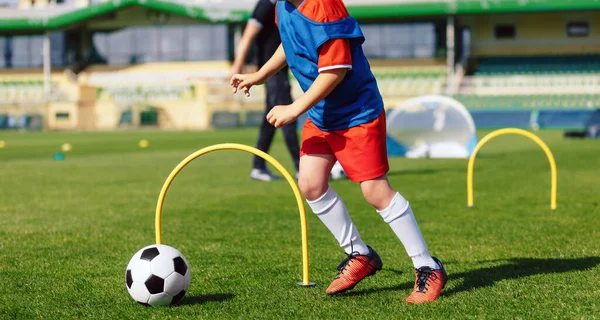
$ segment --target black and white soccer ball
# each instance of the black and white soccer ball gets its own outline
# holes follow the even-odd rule
[[[188,262],[182,254],[176,249],[166,245],[156,244],[142,248],[132,257],[127,266],[125,277],[127,290],[131,297],[140,304],[147,306],[174,305],[179,303],[184,296],[190,285],[190,270]]]

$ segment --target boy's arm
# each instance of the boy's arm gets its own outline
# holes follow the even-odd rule
[[[274,54],[265,64],[260,70],[255,73],[249,74],[236,74],[232,76],[230,84],[233,88],[234,93],[241,90],[249,97],[249,91],[252,86],[262,84],[269,78],[287,65],[286,58],[282,45],[281,44]]]
[[[352,67],[352,60],[349,40],[345,39],[334,39],[325,43],[319,50],[319,57],[318,61],[319,75],[306,93],[297,100],[294,104],[299,103],[298,107],[301,115],[320,101],[328,96],[338,84],[342,81],[346,74]]]
[[[344,78],[348,70],[344,68],[338,68],[340,69],[335,69],[323,71],[318,75],[314,82],[308,90],[294,102],[288,106],[277,106],[271,110],[267,116],[267,121],[277,128],[280,128],[287,124],[292,122],[297,119],[300,115],[306,112],[316,104],[327,97],[339,84]]]
[[[322,71],[315,80],[311,87],[292,104],[293,108],[295,108],[298,116],[306,112],[320,101],[326,98],[343,80],[348,70],[346,69],[331,69],[333,70]]]
[[[274,54],[265,64],[258,72],[265,80],[269,78],[276,73],[286,66],[287,64],[285,53],[281,43],[278,48]]]
[[[278,128],[292,122],[302,114],[306,112],[320,101],[326,98],[343,80],[347,73],[352,67],[352,60],[349,40],[345,39],[335,39],[327,42],[320,48],[318,65],[319,69],[319,74],[309,89],[293,103],[288,106],[275,106],[267,116],[267,120],[273,125]]]

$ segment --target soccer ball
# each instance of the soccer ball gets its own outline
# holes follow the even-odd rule
[[[339,162],[336,162],[333,167],[331,171],[330,175],[333,180],[338,180],[346,178],[347,176],[343,168]]]
[[[147,306],[174,305],[179,303],[188,289],[190,284],[190,270],[188,262],[182,254],[176,249],[167,245],[158,244],[145,247],[141,249],[132,257],[127,266],[125,277],[127,290],[131,297],[140,304]]]

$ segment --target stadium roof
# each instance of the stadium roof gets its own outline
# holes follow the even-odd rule
[[[0,8],[0,32],[40,32],[45,30],[65,28],[92,18],[96,18],[128,7],[135,6],[187,17],[210,23],[238,22],[247,19],[256,0],[110,0],[81,7],[74,4],[66,4],[52,5],[37,9]],[[344,0],[351,14],[359,19],[409,18],[411,17],[493,13],[530,12],[537,11],[567,11],[600,9],[600,0]]]

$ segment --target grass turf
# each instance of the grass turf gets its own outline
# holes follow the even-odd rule
[[[420,306],[406,305],[403,301],[411,289],[414,276],[411,263],[398,240],[373,209],[362,198],[358,186],[348,181],[336,181],[331,184],[343,197],[364,240],[378,251],[384,262],[384,269],[341,297],[327,297],[324,292],[344,256],[331,235],[310,211],[308,215],[311,278],[318,286],[306,289],[295,285],[302,277],[300,226],[296,203],[285,181],[266,183],[251,181],[248,176],[252,155],[234,151],[221,151],[204,156],[188,165],[174,182],[166,198],[163,220],[163,242],[182,251],[191,264],[192,278],[190,290],[179,307],[145,308],[133,302],[124,286],[124,273],[128,260],[141,247],[154,243],[154,211],[159,190],[171,170],[191,152],[215,143],[232,142],[254,145],[256,132],[253,128],[199,133],[189,132],[54,133],[0,133],[7,146],[0,151],[0,319],[68,319],[321,318],[396,318],[419,319],[463,318],[592,318],[600,315],[600,245],[599,216],[600,148],[597,141],[564,140],[558,131],[538,132],[554,152],[559,170],[558,210],[549,210],[550,174],[545,156],[535,143],[518,136],[498,137],[484,147],[475,165],[475,208],[466,208],[466,160],[427,160],[391,159],[390,182],[410,200],[431,252],[444,262],[451,278],[441,298],[435,303]],[[271,154],[291,169],[291,160],[278,135]],[[52,156],[66,141],[74,146],[65,161],[52,161]],[[148,138],[151,147],[142,150],[136,146],[141,138]]]

